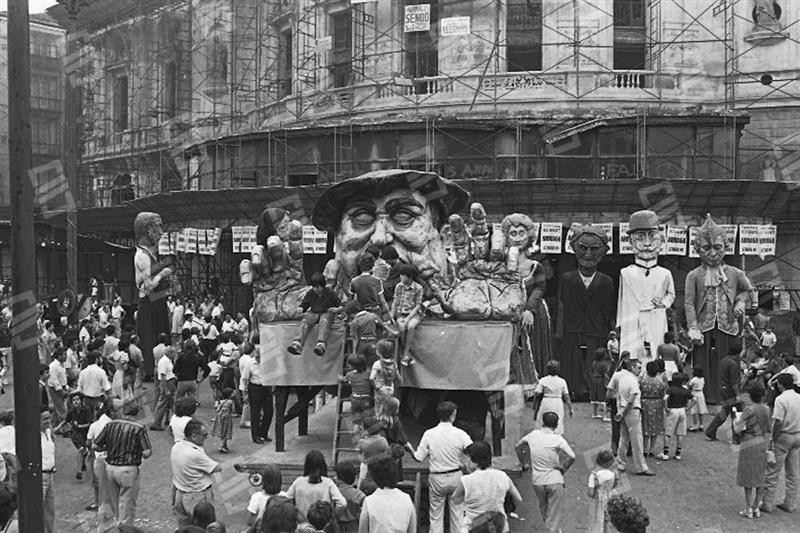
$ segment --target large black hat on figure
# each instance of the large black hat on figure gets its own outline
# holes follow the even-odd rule
[[[469,193],[457,184],[434,173],[399,169],[370,172],[335,184],[325,191],[316,203],[312,216],[312,222],[317,229],[324,231],[334,231],[338,230],[344,209],[350,200],[361,197],[370,198],[382,197],[395,190],[408,189],[418,192],[439,212],[438,225],[443,225],[449,215],[464,209],[469,200]]]

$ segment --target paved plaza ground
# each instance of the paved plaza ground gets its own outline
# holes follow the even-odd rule
[[[699,434],[690,434],[685,444],[683,461],[651,461],[650,466],[658,475],[653,478],[623,476],[623,486],[628,492],[641,500],[649,512],[651,523],[650,532],[678,531],[712,533],[769,531],[773,533],[797,531],[800,513],[790,514],[779,511],[756,520],[745,520],[737,515],[742,506],[742,489],[735,485],[737,448],[724,442],[730,436],[721,430],[719,442],[709,442]],[[218,443],[211,437],[205,446],[210,456],[223,462],[223,472],[218,475],[216,483],[222,501],[216,505],[231,533],[239,533],[245,529],[246,505],[249,497],[256,489],[248,484],[247,476],[234,471],[232,464],[246,462],[294,462],[300,464],[305,453],[314,446],[330,454],[334,401],[310,417],[309,436],[297,437],[296,422],[287,426],[287,453],[275,453],[273,444],[259,446],[252,443],[247,430],[236,428],[230,456],[217,454]],[[562,529],[565,533],[585,531],[588,501],[584,490],[594,455],[610,441],[610,424],[591,419],[588,404],[577,404],[575,417],[566,421],[566,437],[580,457],[567,475],[567,501]],[[172,438],[166,433],[150,432],[155,454],[143,463],[136,524],[154,533],[172,533],[176,528],[170,505],[170,478],[169,451]],[[57,438],[56,508],[58,533],[95,531],[96,513],[85,511],[84,507],[91,502],[92,494],[88,475],[81,481],[76,480],[75,450],[69,439]],[[519,512],[525,521],[512,521],[512,532],[540,531],[542,525],[529,476],[516,480],[525,501]],[[209,421],[214,416],[206,383],[201,386],[201,407],[197,417]],[[8,387],[8,393],[0,398],[0,408],[11,407],[12,396]],[[147,393],[152,393],[152,384],[147,384]],[[527,430],[530,423],[525,421],[522,430]]]

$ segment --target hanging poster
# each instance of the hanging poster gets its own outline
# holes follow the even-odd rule
[[[198,230],[195,228],[185,228],[184,230],[186,242],[186,248],[185,252],[195,254],[197,253],[197,238]]]
[[[698,230],[697,226],[690,226],[688,229],[688,233],[689,237],[688,242],[692,244],[688,248],[689,253],[689,257],[695,258],[699,258],[699,255],[695,249],[693,243],[695,242],[697,231]]]
[[[631,246],[630,237],[628,234],[629,224],[630,223],[624,222],[619,223],[619,255],[633,254],[633,250]]]
[[[614,223],[596,223],[595,226],[599,228],[603,229],[606,234],[608,242],[609,249],[608,253],[613,255],[613,231]]]
[[[207,255],[206,229],[197,229],[197,253],[200,255]]]
[[[574,254],[574,251],[570,241],[572,238],[576,229],[582,225],[578,223],[572,223],[569,228],[567,232],[566,236],[564,240],[564,252],[567,253]]]
[[[739,226],[739,254],[744,255],[756,256],[761,253],[760,236],[760,227],[762,226],[747,224]]]
[[[170,246],[170,233],[163,233],[159,241],[158,246],[158,251],[159,255],[171,255]]]
[[[440,35],[445,36],[468,35],[470,32],[470,16],[459,16],[457,17],[452,17],[442,18],[440,21]]]
[[[250,254],[252,250],[256,243],[256,236],[257,226],[245,226],[241,246],[241,252],[244,253]]]
[[[560,254],[562,251],[562,223],[558,222],[543,222],[541,225],[541,252],[545,254]]]
[[[768,255],[775,255],[776,247],[776,240],[777,230],[775,225],[762,225],[760,228],[760,242],[761,248],[760,255],[762,258]]]
[[[404,26],[404,32],[409,33],[407,32],[430,31],[430,4],[419,4],[417,5],[409,5],[405,6]]]
[[[327,232],[321,231],[310,225],[303,226],[303,252],[306,254],[325,254],[327,251]]]
[[[232,253],[241,253],[241,246],[243,235],[243,227],[239,226],[232,226],[231,230],[232,236]]]
[[[170,254],[175,256],[178,250],[178,234],[181,232],[170,232]]]
[[[667,248],[666,255],[672,255],[685,256],[687,252],[687,228],[684,226],[668,226],[667,230],[666,241]]]
[[[212,256],[216,255],[217,250],[221,236],[222,231],[221,228],[212,229],[206,230],[207,254]]]
[[[721,224],[720,227],[726,232],[727,236],[727,241],[726,254],[734,254],[735,252],[736,241],[738,236],[738,226],[735,224]]]
[[[182,252],[180,253],[186,252],[186,234],[184,230],[180,230],[176,232],[177,236],[176,248],[176,252]]]

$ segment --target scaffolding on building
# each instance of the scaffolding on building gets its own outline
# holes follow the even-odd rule
[[[322,0],[214,0],[201,4],[190,0],[138,1],[140,13],[120,20],[92,36],[83,57],[85,143],[81,183],[91,183],[92,205],[110,205],[125,198],[129,175],[134,195],[141,198],[161,191],[331,183],[374,168],[397,167],[434,171],[447,176],[450,161],[485,161],[471,177],[518,179],[548,175],[548,165],[523,153],[522,145],[535,137],[534,150],[556,155],[571,140],[596,127],[624,123],[633,129],[631,165],[624,175],[614,175],[608,166],[598,166],[587,179],[686,177],[686,169],[654,165],[648,143],[649,131],[676,101],[672,91],[695,81],[666,68],[672,53],[695,62],[698,46],[718,42],[725,50],[719,77],[723,91],[714,110],[725,132],[720,150],[716,139],[707,139],[708,153],[695,141],[672,136],[671,141],[694,160],[708,159],[723,179],[742,179],[742,170],[777,152],[793,170],[800,160],[799,138],[768,139],[748,130],[749,146],[740,148],[735,137],[748,112],[773,94],[792,94],[791,80],[778,80],[767,93],[742,105],[737,88],[744,83],[764,82],[738,69],[743,54],[735,29],[747,22],[740,13],[742,0],[719,0],[689,11],[682,0],[643,0],[614,3],[643,26],[647,69],[618,69],[597,57],[614,47],[600,37],[616,30],[614,20],[625,14],[605,11],[603,5],[525,0],[484,1],[429,0],[439,18],[444,7],[453,12],[460,3],[468,4],[471,19],[495,20],[490,31],[470,26],[468,35],[483,52],[456,69],[438,69],[437,75],[418,75],[405,51],[419,43],[423,33],[405,33],[400,9],[390,17],[380,12],[378,1],[345,3]],[[508,69],[509,23],[539,25],[541,51],[554,47],[571,50],[558,61],[535,70]],[[117,132],[110,80],[119,66],[94,56],[111,50],[118,38],[122,58],[134,48],[150,63],[127,57],[131,70],[129,128]],[[570,112],[523,116],[504,112],[522,83],[538,84],[554,91]],[[359,140],[379,129],[398,138],[395,154],[366,154],[358,151]],[[408,115],[381,121],[362,118],[363,109],[378,97],[403,105]],[[590,103],[610,91],[630,96],[631,105],[615,118],[591,108]],[[349,12],[350,33],[341,43],[333,42],[331,15]],[[413,122],[425,136],[418,145],[400,146],[400,132]],[[465,97],[457,115],[442,114],[441,98],[456,93]],[[344,84],[338,69],[339,45],[349,48],[349,65]],[[394,60],[400,67],[391,76],[375,75],[375,64]],[[207,269],[211,276],[235,278],[218,259]],[[665,21],[665,8],[682,13],[680,24]],[[567,72],[576,79],[574,84],[562,83]],[[187,279],[204,273],[184,269]],[[456,134],[456,130],[477,132],[471,136]],[[497,150],[504,142],[514,149]],[[420,0],[408,0],[405,4],[427,3]]]

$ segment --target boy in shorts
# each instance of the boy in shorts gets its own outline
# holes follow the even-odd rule
[[[674,374],[669,384],[666,407],[664,442],[663,450],[661,455],[657,456],[658,459],[664,461],[669,459],[668,455],[670,446],[669,441],[671,436],[675,434],[676,440],[676,448],[674,458],[676,460],[681,460],[681,449],[682,439],[687,433],[686,414],[687,406],[693,397],[692,391],[685,387],[689,379],[687,375],[679,372]]]
[[[421,285],[413,280],[417,269],[412,265],[403,263],[398,266],[400,280],[395,289],[391,315],[398,326],[403,342],[403,354],[401,362],[405,367],[415,363],[411,353],[411,346],[416,334],[416,329],[420,322],[421,318],[423,302],[423,290]]]
[[[325,355],[329,323],[332,317],[343,310],[341,301],[334,291],[328,288],[323,273],[315,272],[311,277],[310,282],[311,288],[307,291],[300,304],[300,308],[304,314],[301,324],[299,333],[287,350],[294,355],[300,355],[307,336],[313,325],[318,324],[318,341],[314,349],[314,353],[321,357]]]

